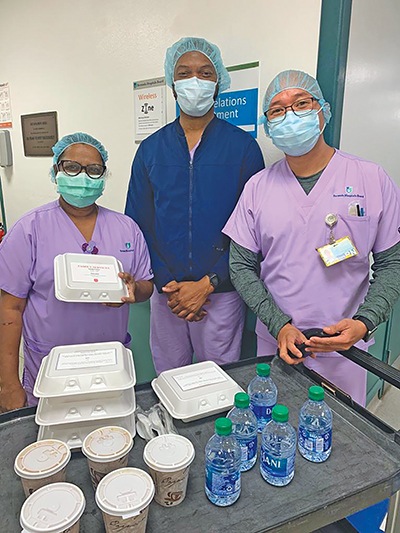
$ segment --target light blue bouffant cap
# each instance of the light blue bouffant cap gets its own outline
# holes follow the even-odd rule
[[[331,116],[330,105],[324,98],[320,87],[316,79],[303,71],[295,70],[287,70],[280,73],[272,80],[267,89],[263,101],[263,113],[269,109],[272,99],[281,92],[288,89],[298,88],[306,91],[312,95],[318,102],[322,108],[326,124],[329,123]],[[264,124],[265,133],[269,136],[268,123],[265,115],[262,115],[259,120],[259,124]]]
[[[85,144],[90,145],[97,149],[100,154],[105,164],[108,159],[108,153],[104,146],[96,139],[90,135],[82,132],[76,132],[76,133],[67,135],[61,138],[52,148],[53,154],[53,164],[57,164],[58,160],[61,155],[70,145],[77,144]],[[54,169],[52,167],[51,172],[52,181],[56,180],[55,179]]]
[[[174,79],[174,72],[176,63],[181,56],[188,52],[197,51],[202,53],[211,61],[215,68],[217,75],[219,87],[219,93],[229,89],[231,83],[231,79],[229,74],[223,63],[223,62],[220,50],[216,45],[202,38],[192,37],[184,37],[167,49],[165,61],[164,65],[166,81],[167,85],[172,87]]]

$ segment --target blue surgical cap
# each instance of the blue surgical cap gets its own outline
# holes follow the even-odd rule
[[[263,113],[269,109],[272,99],[281,92],[288,89],[298,88],[306,91],[318,101],[322,109],[326,124],[329,123],[331,116],[330,105],[324,98],[320,87],[316,79],[303,71],[293,70],[287,70],[280,73],[272,80],[267,89],[263,101]],[[264,124],[265,133],[269,136],[268,123],[264,114],[259,120],[259,124]]]
[[[181,39],[167,49],[165,61],[164,65],[166,81],[167,85],[172,87],[174,79],[174,72],[176,64],[179,58],[187,52],[198,51],[205,55],[213,64],[217,74],[219,89],[219,93],[229,89],[231,83],[231,79],[229,74],[223,63],[223,62],[220,50],[216,45],[202,38],[192,37],[186,37]]]
[[[96,139],[90,135],[82,132],[76,132],[76,133],[67,135],[61,138],[52,148],[53,154],[53,164],[57,164],[59,158],[64,151],[70,146],[74,144],[85,144],[90,145],[97,149],[100,154],[105,164],[108,159],[108,153],[104,146]],[[51,176],[53,182],[55,179],[55,175],[53,167],[51,170]]]

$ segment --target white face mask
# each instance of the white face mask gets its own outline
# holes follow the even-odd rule
[[[175,91],[177,95],[177,101],[180,108],[187,115],[195,117],[200,117],[205,115],[211,108],[214,104],[214,96],[217,83],[209,80],[201,80],[196,77],[193,77],[188,79],[180,80],[174,82]]]

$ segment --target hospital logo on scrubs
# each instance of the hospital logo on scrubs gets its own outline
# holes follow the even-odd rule
[[[353,187],[351,186],[347,186],[346,188],[346,192],[347,194],[351,194],[353,191]]]
[[[121,249],[120,252],[133,252],[134,250],[132,246],[132,243],[130,242],[126,242],[125,244],[124,242],[125,248],[126,249]]]

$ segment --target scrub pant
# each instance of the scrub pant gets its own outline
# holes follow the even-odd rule
[[[191,364],[194,352],[199,362],[211,360],[221,365],[238,361],[240,356],[241,344],[245,313],[243,301],[236,292],[220,293],[209,295],[210,302],[205,308],[208,314],[201,322],[188,322],[174,315],[167,305],[167,296],[156,291],[151,296],[150,337],[150,346],[157,375],[166,370]]]
[[[364,407],[366,403],[367,371],[355,363],[338,354],[337,355],[323,354],[318,354],[316,359],[308,358],[304,364],[309,368],[324,377],[352,397],[355,402]],[[277,348],[269,341],[257,335],[257,356],[270,355],[276,354]]]

